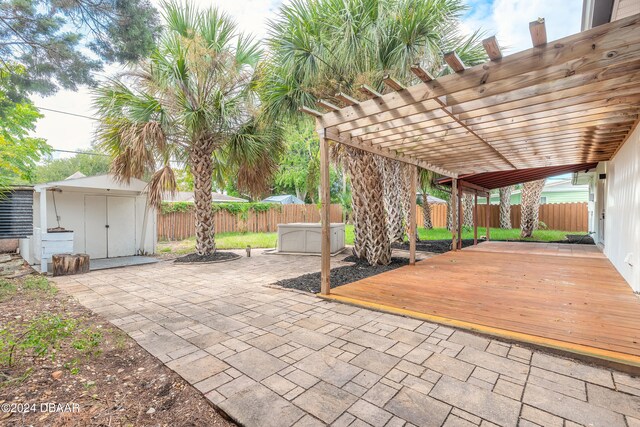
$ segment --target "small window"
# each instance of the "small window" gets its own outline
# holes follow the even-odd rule
[[[546,196],[542,196],[540,200],[540,204],[546,204],[547,201],[547,197]]]

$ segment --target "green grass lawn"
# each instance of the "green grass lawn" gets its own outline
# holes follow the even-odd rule
[[[276,247],[277,233],[242,233],[234,232],[215,234],[217,249],[237,249],[249,247],[255,248],[272,248]],[[195,236],[178,242],[170,242],[164,241],[158,243],[158,253],[164,253],[185,254],[193,252],[195,247]],[[537,230],[532,238],[522,239],[528,241],[556,241],[565,239],[566,231],[550,230]],[[423,240],[436,240],[451,239],[451,233],[443,227],[430,230],[419,228],[419,237]],[[491,240],[520,240],[520,229],[507,229],[491,228]],[[354,236],[353,225],[346,225],[346,244],[353,244]],[[473,239],[473,230],[464,230],[462,239]],[[478,237],[485,236],[486,228],[478,227]]]

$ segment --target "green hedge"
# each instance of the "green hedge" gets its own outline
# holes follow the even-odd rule
[[[249,203],[237,202],[232,202],[230,203],[212,203],[212,208],[213,212],[224,211],[233,214],[241,216],[246,218],[247,215],[250,211],[255,212],[265,212],[272,209],[282,210],[282,205],[274,203],[253,202]],[[162,202],[161,211],[164,214],[176,212],[187,212],[194,209],[194,202]]]

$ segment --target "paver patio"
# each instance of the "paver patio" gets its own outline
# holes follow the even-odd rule
[[[640,427],[640,379],[623,374],[434,324],[322,300],[312,295],[263,286],[281,279],[319,270],[319,258],[265,255],[255,250],[253,256],[228,263],[199,265],[177,265],[168,262],[54,278],[60,288],[131,335],[140,345],[204,393],[207,398],[238,422],[247,426],[434,426],[572,426],[579,425]],[[333,266],[342,265],[340,257],[332,261]]]

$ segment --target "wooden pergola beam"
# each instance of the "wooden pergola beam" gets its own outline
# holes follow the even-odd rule
[[[560,119],[556,122],[548,122],[532,124],[527,126],[517,125],[487,130],[483,132],[483,136],[493,144],[501,140],[538,135],[543,133],[558,132],[569,130],[584,130],[582,131],[597,130],[597,126],[618,125],[633,122],[638,114],[620,113],[605,114],[587,115],[565,119]],[[455,144],[460,141],[469,141],[469,137],[462,134],[449,138],[434,138],[437,143],[451,147],[455,147]],[[429,145],[430,139],[427,135],[417,135],[412,137],[417,141],[422,141],[424,142],[413,146],[422,146],[426,149]]]
[[[554,165],[568,160],[602,158],[617,148],[637,119],[640,110],[640,14],[553,42],[547,44],[543,22],[532,22],[531,33],[535,48],[503,57],[495,37],[486,39],[483,44],[492,61],[466,69],[453,53],[446,55],[448,65],[457,73],[435,79],[417,64],[410,69],[423,83],[406,88],[395,79],[385,75],[384,84],[395,91],[383,95],[368,86],[362,89],[371,99],[322,115],[322,122],[328,134],[339,136],[353,146],[392,158],[407,159],[414,164],[425,162],[431,170],[438,167],[454,174],[472,170],[511,169],[534,163]]]
[[[547,43],[547,38],[545,22],[544,18],[540,18],[535,21],[529,23],[529,29],[532,41],[533,47],[541,47]]]
[[[335,94],[335,98],[339,100],[345,104],[345,105],[349,106],[358,104],[358,100],[342,92]]]
[[[302,107],[300,107],[299,110],[300,111],[311,116],[318,118],[322,117],[322,113],[314,109],[304,106]]]
[[[316,102],[316,105],[322,108],[326,109],[330,111],[337,111],[341,108],[332,103],[326,100],[322,99],[321,99]]]
[[[474,190],[474,194],[478,193],[479,192],[483,194],[487,194],[491,191],[488,189],[464,180],[465,179],[458,179],[458,185],[465,188]]]
[[[369,85],[364,84],[359,87],[359,91],[371,98],[379,98],[383,96],[382,94],[378,92],[374,89],[369,86]]]
[[[384,75],[383,80],[384,84],[390,88],[396,91],[400,91],[405,89],[405,86],[401,84],[398,80],[394,78],[389,75]]]
[[[588,84],[581,88],[572,88],[567,90],[543,94],[528,98],[491,105],[485,105],[470,106],[470,104],[454,105],[451,111],[467,124],[469,119],[481,117],[489,121],[494,120],[490,117],[516,117],[522,112],[526,114],[536,111],[552,109],[557,105],[562,106],[576,106],[579,110],[581,103],[595,100],[623,103],[627,101],[635,101],[640,89],[637,84],[633,85],[629,83],[629,77],[635,78],[635,72],[632,76]],[[341,132],[348,131],[357,136],[378,131],[388,131],[394,135],[422,127],[429,127],[435,125],[429,119],[445,116],[434,100],[420,104],[407,111],[404,107],[400,113],[408,113],[399,119],[390,112],[376,115],[381,121],[388,116],[391,120],[373,123],[372,118],[366,118],[337,127]],[[369,126],[359,128],[357,127],[370,122]],[[640,78],[640,72],[637,77]]]
[[[418,77],[421,80],[426,83],[431,81],[434,80],[433,76],[425,69],[420,66],[419,64],[415,64],[410,67],[412,73]]]
[[[464,73],[443,76],[429,83],[409,87],[404,91],[391,93],[381,96],[382,102],[370,100],[360,103],[358,111],[353,110],[348,107],[334,114],[328,114],[323,117],[327,128],[372,114],[376,114],[430,99],[448,95],[457,96],[459,92],[471,89],[475,92],[475,99],[485,98],[485,91],[477,91],[479,83],[485,87],[490,84],[500,82],[501,93],[508,92],[514,87],[525,87],[543,79],[551,73],[564,72],[556,78],[565,77],[567,63],[580,61],[580,69],[601,69],[604,61],[614,63],[618,60],[633,60],[630,56],[624,54],[638,49],[635,44],[640,42],[640,14],[594,28],[559,40],[555,43],[549,43],[540,48],[526,50],[509,56],[501,61],[493,61],[466,69]],[[609,58],[602,59],[602,53],[608,50],[616,50],[617,54]],[[599,48],[594,51],[593,44]]]
[[[504,162],[508,164],[516,170],[516,166],[489,142],[480,135],[474,130],[469,127],[447,108],[446,104],[439,99],[435,101],[441,104],[441,109],[456,122],[462,127],[467,130],[470,134],[474,135],[479,141],[488,147],[496,153]]]
[[[483,40],[482,42],[484,49],[491,61],[496,61],[502,59],[502,53],[496,38],[497,37],[493,36]]]
[[[454,72],[458,73],[464,71],[466,67],[463,62],[457,54],[456,52],[449,52],[445,53],[443,57],[445,61]]]
[[[426,161],[416,159],[410,156],[404,155],[391,150],[386,150],[364,144],[356,139],[355,140],[348,136],[341,135],[329,129],[325,133],[325,138],[329,139],[338,143],[357,148],[384,157],[396,160],[441,174],[442,175],[450,177],[457,178],[458,174],[456,172],[450,171],[432,164]]]

